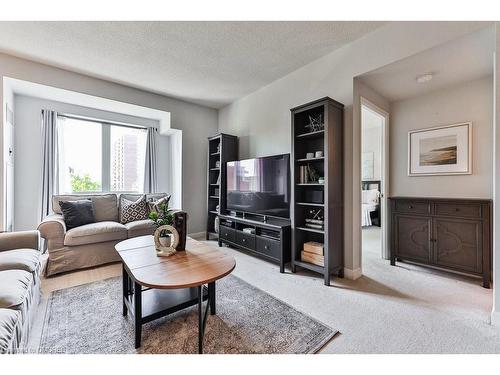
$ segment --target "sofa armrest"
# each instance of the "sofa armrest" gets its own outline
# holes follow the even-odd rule
[[[46,240],[48,250],[63,247],[64,239],[66,232],[66,226],[62,215],[58,214],[54,214],[48,216],[39,224],[38,229],[42,238]]]
[[[39,233],[36,229],[32,231],[26,231],[12,232],[0,233],[0,251],[5,251],[23,248],[35,249],[39,250]]]

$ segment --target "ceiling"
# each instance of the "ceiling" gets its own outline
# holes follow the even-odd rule
[[[384,22],[177,22],[0,22],[0,52],[6,53],[123,84],[209,106],[219,108],[287,74],[312,61],[382,26]]]
[[[495,47],[495,33],[494,28],[490,27],[451,41],[402,60],[396,62],[360,76],[362,81],[390,101],[397,101],[416,96],[460,83],[466,82],[493,74],[493,55]],[[416,77],[426,73],[433,73],[433,79],[425,83],[416,83]]]

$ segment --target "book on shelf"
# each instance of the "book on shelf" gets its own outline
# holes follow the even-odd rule
[[[305,226],[307,228],[319,230],[323,230],[324,228],[324,226],[323,225],[315,224],[306,223]]]
[[[308,241],[310,242],[305,242],[303,245],[303,251],[310,253],[321,255],[323,255],[324,247],[323,243],[321,243],[313,241]]]
[[[320,224],[322,225],[324,224],[324,220],[317,219],[313,219],[307,218],[305,220],[306,223],[316,224]]]
[[[325,256],[316,254],[303,251],[301,251],[301,260],[305,262],[310,263],[321,266],[324,266],[324,257]]]

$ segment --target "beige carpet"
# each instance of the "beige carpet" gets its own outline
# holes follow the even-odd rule
[[[500,328],[489,325],[489,319],[492,303],[492,291],[482,288],[479,280],[436,271],[401,263],[394,267],[390,266],[389,261],[381,260],[377,228],[363,229],[364,250],[363,255],[363,277],[355,281],[334,279],[331,287],[325,287],[322,280],[310,272],[302,271],[298,274],[280,274],[278,266],[228,248],[224,249],[234,255],[237,261],[235,275],[328,325],[337,328],[340,333],[323,349],[322,353],[500,353]]]
[[[401,263],[396,267],[391,267],[388,261],[380,259],[379,232],[376,228],[363,229],[363,277],[355,281],[334,279],[331,287],[325,287],[322,280],[314,274],[304,271],[294,275],[289,272],[281,275],[277,265],[226,247],[221,249],[234,255],[237,261],[235,275],[329,326],[338,329],[340,333],[323,349],[322,353],[500,353],[500,328],[489,325],[489,318],[492,305],[492,291],[482,288],[479,280],[458,276]],[[122,272],[120,265],[112,265],[41,280],[46,297],[50,291],[118,275]],[[38,321],[32,332],[34,345],[40,339],[42,322]],[[215,241],[209,241],[214,246],[218,245]],[[44,312],[44,302],[40,307]]]

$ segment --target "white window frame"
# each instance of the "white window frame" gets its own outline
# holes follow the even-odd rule
[[[121,193],[144,194],[144,191],[111,191],[111,127],[116,126],[132,128],[146,131],[147,127],[133,124],[114,122],[97,118],[93,118],[70,114],[58,113],[57,117],[90,122],[95,122],[101,124],[101,182],[101,191],[85,192],[72,192],[69,194],[84,194],[89,195],[96,194],[115,193],[119,194]]]

